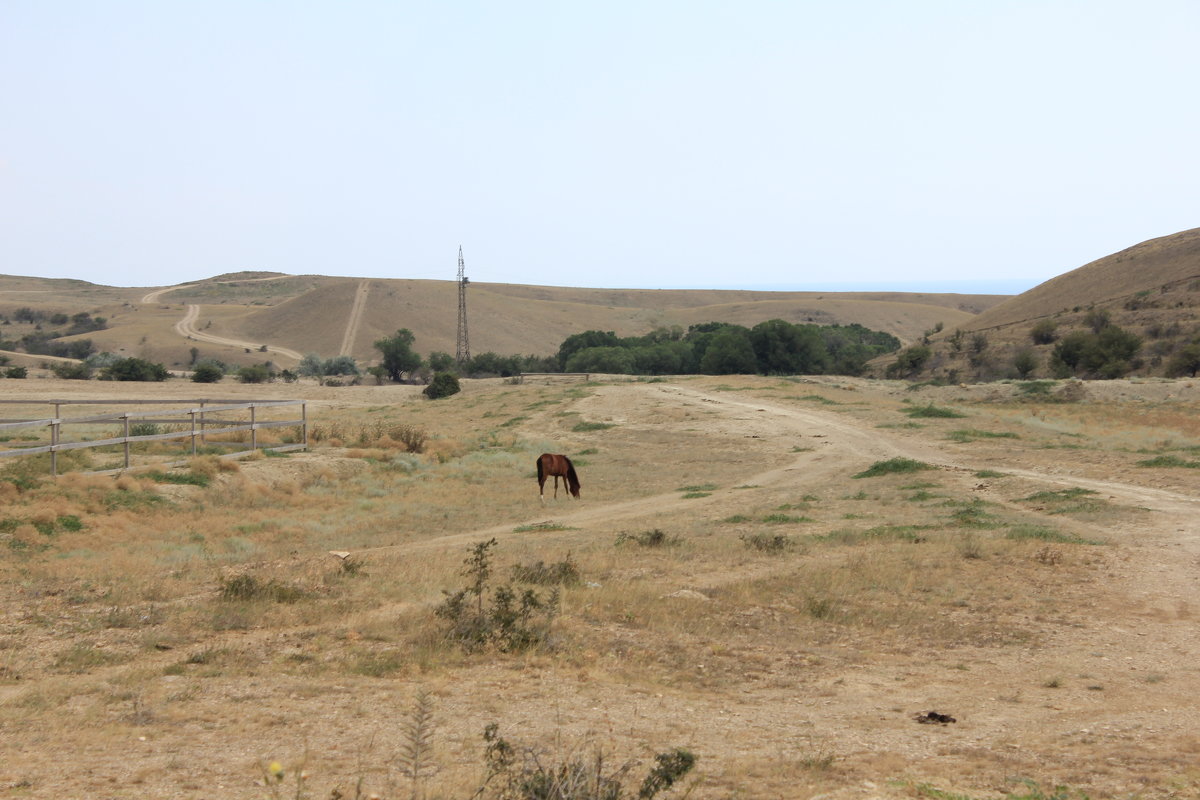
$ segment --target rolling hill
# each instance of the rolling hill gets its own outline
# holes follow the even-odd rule
[[[951,325],[928,341],[933,354],[922,369],[909,377],[947,378],[953,381],[1017,376],[1012,360],[1024,350],[1033,355],[1039,365],[1029,377],[1049,376],[1050,357],[1057,343],[1070,333],[1114,325],[1141,338],[1143,347],[1131,363],[1133,374],[1162,375],[1171,357],[1200,337],[1200,228],[1149,240],[1085,265],[995,305],[959,324]],[[1034,329],[1037,325],[1053,339],[1035,343]]]
[[[168,287],[116,288],[75,281],[0,275],[0,316],[9,320],[2,337],[10,343],[36,327],[14,320],[18,309],[29,308],[48,316],[86,313],[105,318],[108,328],[62,339],[91,339],[98,349],[158,361],[177,368],[192,363],[193,347],[199,359],[214,358],[233,364],[259,363],[269,359],[284,367],[295,364],[295,353],[315,353],[324,358],[345,354],[367,365],[379,357],[372,343],[405,327],[414,332],[417,352],[456,352],[458,289],[456,281],[368,279],[256,272],[227,274],[197,282]],[[724,320],[749,326],[777,317],[794,323],[859,324],[913,341],[940,323],[949,328],[968,324],[978,314],[1005,300],[1006,296],[883,292],[832,293],[711,290],[623,290],[471,283],[468,289],[468,328],[472,353],[551,355],[568,335],[589,329],[610,330],[624,336],[643,334],[657,328]],[[17,357],[18,362],[38,363],[38,356]]]

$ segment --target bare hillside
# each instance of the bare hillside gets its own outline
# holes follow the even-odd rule
[[[106,317],[109,328],[73,337],[91,339],[100,349],[157,360],[175,367],[187,366],[194,358],[215,358],[235,365],[271,359],[287,367],[295,360],[289,353],[316,353],[321,356],[350,355],[363,364],[379,357],[372,343],[404,327],[414,332],[419,353],[456,351],[458,286],[454,281],[370,279],[246,272],[171,287],[116,289],[75,281],[58,281],[10,276],[0,277],[0,314],[11,316],[22,305],[69,315],[85,310]],[[472,352],[533,355],[552,355],[567,336],[587,329],[610,330],[624,336],[644,334],[656,328],[725,321],[751,326],[774,317],[797,323],[860,324],[912,341],[939,324],[951,328],[968,324],[975,315],[1004,300],[1006,296],[881,292],[876,293],[784,292],[711,290],[621,290],[473,283],[468,288],[468,327]],[[5,338],[16,340],[24,331],[17,326]]]

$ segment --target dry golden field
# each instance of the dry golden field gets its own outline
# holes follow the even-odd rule
[[[411,386],[222,385],[203,388],[211,397],[307,398],[311,450],[234,462],[204,456],[156,477],[65,475],[56,482],[0,481],[0,797],[24,798],[471,797],[485,779],[484,728],[494,722],[518,759],[627,772],[631,797],[658,753],[686,747],[697,766],[662,798],[797,798],[1200,797],[1200,640],[1195,617],[1200,611],[1200,382],[1160,380],[925,387],[843,378],[694,377],[669,380],[539,384],[465,380],[462,394],[430,402]],[[492,538],[481,603],[492,610],[498,588],[530,589],[546,602],[560,577],[556,611],[471,648],[450,638],[445,598],[470,584],[463,561]],[[0,381],[0,398],[198,397],[194,383],[124,384],[29,379]],[[543,450],[571,455],[582,478],[582,499],[538,498],[533,459]],[[271,762],[279,762],[281,781],[261,785]],[[427,436],[418,453],[402,444],[416,432]],[[955,721],[922,724],[933,711]],[[498,778],[480,796],[499,796]]]

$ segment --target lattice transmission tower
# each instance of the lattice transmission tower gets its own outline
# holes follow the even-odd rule
[[[470,281],[464,274],[465,266],[462,247],[460,244],[458,255],[458,324],[456,358],[457,364],[464,364],[471,359],[469,346],[466,303],[466,288]]]

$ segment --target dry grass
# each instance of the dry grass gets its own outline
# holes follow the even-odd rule
[[[0,522],[0,742],[34,741],[0,778],[39,795],[96,795],[105,783],[157,795],[201,796],[219,784],[248,795],[263,759],[309,770],[311,796],[351,791],[355,775],[392,797],[409,792],[393,760],[402,750],[401,724],[419,686],[439,723],[428,739],[429,788],[463,797],[478,781],[483,724],[494,720],[531,742],[599,742],[646,765],[656,751],[684,745],[700,756],[695,797],[809,795],[839,787],[922,776],[980,794],[1007,759],[929,750],[913,738],[906,715],[953,697],[989,743],[1004,740],[986,721],[997,695],[1016,699],[1045,691],[1051,674],[1059,705],[1103,683],[1117,697],[1122,676],[1086,655],[1102,646],[1081,633],[1083,651],[1052,650],[1060,660],[1025,675],[1023,661],[1090,623],[1087,614],[1122,613],[1112,574],[1128,567],[1127,526],[1151,524],[1156,515],[1116,499],[1029,477],[998,477],[1006,466],[1095,469],[1096,459],[1133,468],[1143,455],[1120,448],[1106,426],[1122,412],[1102,405],[1040,408],[938,397],[971,411],[971,435],[946,447],[972,466],[954,469],[935,459],[950,426],[889,432],[890,442],[924,448],[918,472],[888,470],[853,481],[873,463],[907,463],[862,452],[903,405],[897,396],[837,384],[817,389],[839,405],[813,403],[814,386],[741,378],[681,382],[665,389],[702,393],[693,403],[652,387],[610,385],[515,387],[472,381],[454,406],[401,397],[384,404],[369,386],[325,398],[309,419],[329,432],[308,453],[238,462],[203,455],[179,473],[204,477],[206,485],[81,475],[22,489],[0,480],[7,500]],[[504,584],[560,591],[560,606],[543,643],[522,653],[463,651],[433,612],[447,592],[461,588],[471,545],[496,537],[489,592]],[[534,458],[547,449],[578,456],[584,499],[537,503]],[[1022,729],[1036,754],[1023,769],[1044,761],[1090,764],[1053,734],[1043,738],[1012,711],[997,730]],[[1155,408],[1158,441],[1190,442],[1192,405]],[[1178,687],[1179,673],[1159,665],[1139,687],[1161,707]],[[383,439],[403,424],[429,431],[425,452],[410,452]],[[1080,450],[1046,450],[1051,425],[1075,427]],[[853,440],[806,417],[772,416],[780,407],[864,431]],[[63,752],[74,752],[82,768],[66,775],[52,766]],[[1130,770],[1095,780],[1117,790],[1134,785]],[[572,430],[577,419],[618,422],[608,429]],[[972,694],[995,673],[1007,682]],[[177,767],[164,770],[162,752],[173,752]]]

